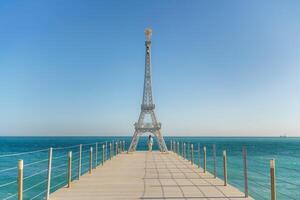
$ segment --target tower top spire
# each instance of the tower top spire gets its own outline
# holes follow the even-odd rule
[[[146,40],[149,41],[151,40],[152,33],[152,29],[150,28],[146,28],[145,31]]]

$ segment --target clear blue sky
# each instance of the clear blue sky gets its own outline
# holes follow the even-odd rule
[[[154,97],[158,119],[162,122],[164,135],[212,135],[267,136],[284,134],[300,136],[300,1],[262,1],[258,0],[244,1],[209,0],[169,1],[154,0],[148,1],[134,0],[80,1],[76,0],[26,1],[9,0],[0,2],[0,135],[133,135],[133,124],[138,118],[142,96],[144,65],[144,28],[153,27],[152,57]]]

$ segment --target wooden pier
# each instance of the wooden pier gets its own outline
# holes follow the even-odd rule
[[[123,153],[106,162],[103,166],[99,166],[89,174],[84,175],[78,180],[72,182],[70,187],[65,186],[50,195],[50,200],[77,200],[120,199],[129,199],[127,200],[142,199],[208,199],[244,200],[253,199],[252,197],[245,198],[245,194],[229,184],[224,187],[224,181],[218,178],[214,178],[214,175],[208,172],[204,173],[202,169],[183,159],[174,153],[146,152],[137,151],[133,153]]]

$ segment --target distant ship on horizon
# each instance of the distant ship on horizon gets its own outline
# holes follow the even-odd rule
[[[288,137],[287,134],[282,134],[284,135],[280,135],[280,138],[287,138]]]

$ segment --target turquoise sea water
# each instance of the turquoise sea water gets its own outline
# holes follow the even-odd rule
[[[222,158],[222,151],[226,149],[228,158],[228,182],[243,191],[244,188],[242,150],[243,146],[247,148],[248,158],[249,194],[256,199],[270,199],[270,188],[269,163],[272,158],[276,158],[277,195],[277,199],[281,200],[300,199],[300,138],[249,138],[227,137],[165,137],[168,148],[170,147],[170,140],[174,140],[194,144],[195,149],[197,149],[197,144],[201,144],[201,152],[204,145],[207,147],[207,161],[208,171],[213,172],[212,145],[216,143],[217,151],[217,176],[223,179]],[[92,165],[95,165],[95,142],[126,140],[126,150],[130,141],[131,137],[0,137],[0,199],[17,199],[17,185],[16,178],[18,173],[17,164],[19,159],[24,159],[24,199],[44,199],[45,195],[48,159],[48,148],[53,146],[53,162],[51,190],[52,192],[65,185],[67,177],[67,155],[68,151],[72,151],[73,155],[72,166],[72,178],[77,180],[78,174],[78,165],[79,149],[78,144],[83,144],[82,151],[82,173],[88,172],[89,164],[89,149],[92,144],[94,149],[93,156],[94,161]],[[140,142],[138,146],[138,150],[146,150],[146,138],[141,138]],[[7,157],[2,155],[24,152],[35,151],[37,150],[43,150],[29,154],[16,155]],[[98,164],[100,164],[102,159],[102,147],[99,143],[98,148]],[[197,154],[195,151],[194,158],[197,164]],[[157,150],[157,144],[155,141],[153,149]],[[107,151],[107,158],[109,155],[109,151]]]

